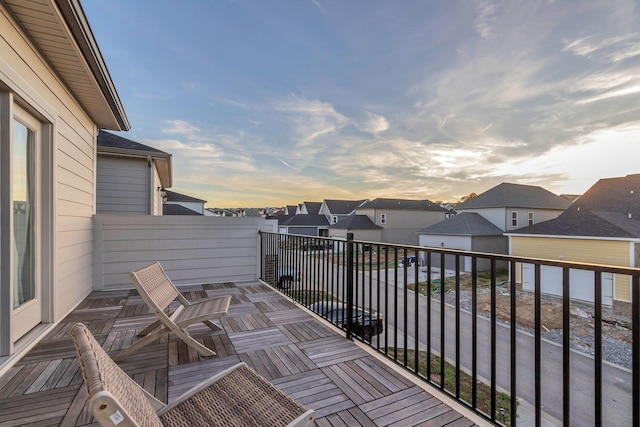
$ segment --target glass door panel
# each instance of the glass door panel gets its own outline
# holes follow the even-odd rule
[[[35,142],[35,132],[18,121],[14,119],[13,140],[13,161],[12,176],[13,210],[13,267],[14,309],[36,298],[35,273],[35,262],[34,203],[34,187],[33,154]]]

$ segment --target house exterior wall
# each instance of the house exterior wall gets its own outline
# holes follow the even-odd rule
[[[159,261],[176,284],[215,283],[219,282],[253,280],[259,276],[259,231],[272,231],[263,218],[236,218],[191,216],[95,215],[94,220],[94,270],[93,282],[95,290],[132,288],[128,275],[129,272]]]
[[[149,214],[149,168],[146,159],[98,155],[97,164],[97,196],[96,213],[101,214],[120,213],[118,214],[138,214],[145,215]]]
[[[496,208],[459,209],[457,213],[469,212],[478,214],[504,231],[509,231],[524,227],[529,225],[528,220],[529,213],[534,213],[534,224],[546,221],[558,217],[564,210],[524,208],[498,207]],[[516,226],[512,226],[512,212],[516,212],[518,222]]]
[[[381,236],[382,242],[391,243],[413,245],[417,245],[419,241],[418,230],[432,225],[445,219],[445,212],[398,210],[370,209],[356,209],[356,214],[368,216],[375,224],[383,227]],[[385,223],[381,222],[381,214],[385,214]]]
[[[381,242],[381,234],[382,230],[378,229],[374,230],[358,230],[336,229],[329,229],[329,237],[337,239],[346,239],[347,233],[351,231],[354,236],[354,240],[358,240],[376,242]]]
[[[59,320],[75,307],[91,291],[92,269],[92,218],[95,208],[96,126],[20,29],[4,6],[0,2],[0,82],[24,102],[23,106],[45,125],[51,129],[50,147],[52,151],[52,170],[50,178],[53,183],[51,211],[45,214],[51,221],[51,235],[45,252],[49,254],[51,265],[49,271],[42,271],[44,306],[43,321],[48,322]]]
[[[628,241],[612,240],[603,240],[579,238],[518,236],[510,236],[510,251],[512,256],[517,256],[570,261],[622,266],[630,266],[633,244]],[[614,279],[614,300],[630,301],[630,285],[628,277],[617,275]]]

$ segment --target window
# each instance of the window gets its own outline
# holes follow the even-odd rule
[[[534,223],[534,214],[533,212],[529,212],[528,215],[528,225],[533,225]]]
[[[332,218],[332,224],[336,224],[338,221],[338,217],[335,215],[333,215]]]
[[[511,223],[512,227],[517,227],[518,223],[517,213],[516,211],[512,211],[511,216]]]
[[[380,216],[380,223],[382,224],[386,224],[386,213],[381,213]]]

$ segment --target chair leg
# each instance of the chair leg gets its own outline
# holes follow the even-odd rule
[[[156,320],[156,321],[152,323],[145,328],[136,335],[140,337],[141,337],[145,336],[160,326],[162,322],[160,320]]]
[[[198,342],[186,332],[179,328],[172,329],[172,331],[189,346],[198,351],[201,355],[206,356],[215,356],[216,353]]]
[[[206,320],[202,322],[212,330],[216,331],[223,330],[211,321],[210,320]]]

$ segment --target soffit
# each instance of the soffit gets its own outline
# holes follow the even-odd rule
[[[78,0],[1,0],[11,12],[27,35],[79,103],[99,128],[114,130],[128,130],[130,127],[123,108],[93,35]]]

